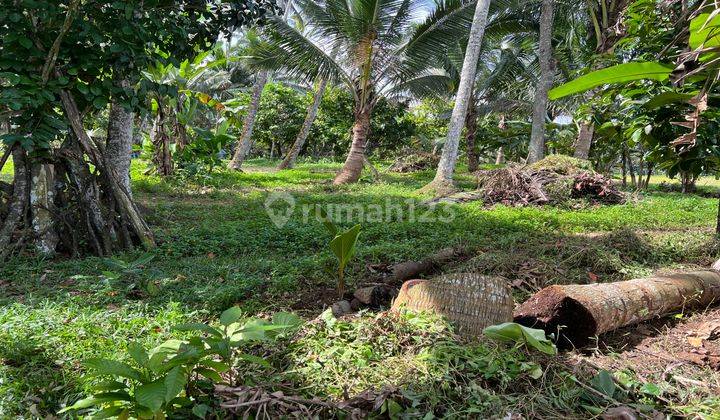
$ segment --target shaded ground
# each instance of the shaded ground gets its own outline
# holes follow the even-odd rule
[[[627,383],[638,382],[657,386],[659,395],[668,405],[688,414],[697,413],[716,418],[720,413],[716,411],[718,407],[704,407],[702,401],[707,398],[717,401],[720,397],[720,308],[710,308],[703,312],[692,314],[680,314],[646,322],[639,325],[621,329],[600,337],[594,348],[572,354],[567,357],[577,363],[588,363],[594,367],[619,372],[618,376]]]

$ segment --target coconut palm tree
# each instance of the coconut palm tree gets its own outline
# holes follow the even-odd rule
[[[314,93],[312,102],[308,108],[306,116],[300,131],[299,131],[295,141],[282,162],[278,165],[278,169],[292,169],[295,165],[297,159],[309,135],[312,125],[316,118],[324,94],[328,83],[328,79],[320,79],[317,84],[317,87]]]
[[[459,86],[451,119],[447,138],[434,180],[428,187],[439,192],[449,188],[453,188],[453,176],[457,159],[459,141],[472,95],[472,89],[475,79],[480,52],[491,1],[487,0],[478,0],[475,11],[459,82]]]
[[[491,105],[498,102],[503,106],[496,111],[508,111],[509,94],[524,98],[523,84],[535,80],[532,64],[534,57],[531,46],[527,41],[537,30],[537,24],[532,15],[514,6],[506,9],[496,10],[489,15],[468,107],[465,122],[465,136],[469,172],[477,171],[479,161],[476,151],[475,141],[478,117],[480,113],[495,109]],[[453,98],[458,89],[469,32],[462,35],[458,34],[454,43],[443,53],[425,59],[429,66],[436,67],[431,71],[422,68],[420,74],[407,78],[404,82],[397,86],[397,90],[414,98],[449,100]],[[462,7],[462,4],[441,4],[437,7]],[[518,108],[514,104],[510,108]]]
[[[256,76],[252,91],[251,100],[244,119],[242,132],[235,151],[232,158],[228,164],[228,168],[239,171],[252,146],[252,135],[260,104],[262,93],[270,75],[267,70],[261,70]],[[287,20],[292,8],[292,0],[286,0],[284,8],[283,20]]]
[[[451,0],[465,7],[431,14],[421,25],[416,25],[416,17],[426,3],[421,0],[297,0],[294,6],[312,31],[304,33],[282,19],[271,18],[267,26],[269,30],[265,42],[258,44],[249,62],[258,68],[281,69],[293,76],[308,82],[325,79],[330,82],[347,86],[354,98],[354,121],[350,151],[343,167],[334,180],[335,185],[358,181],[366,158],[365,153],[372,114],[379,98],[392,95],[394,87],[409,74],[417,74],[419,68],[428,65],[417,59],[424,54],[414,54],[415,59],[408,59],[414,49],[424,49],[426,57],[443,50],[453,35],[468,28],[472,21],[472,12],[474,8],[461,0]],[[328,52],[339,51],[335,58]]]
[[[554,0],[543,0],[541,8],[540,23],[538,57],[540,68],[540,77],[537,84],[533,108],[533,118],[529,151],[527,162],[534,163],[544,158],[545,140],[545,125],[547,114],[548,91],[552,86],[555,71],[554,69],[552,53],[552,37],[554,13]]]

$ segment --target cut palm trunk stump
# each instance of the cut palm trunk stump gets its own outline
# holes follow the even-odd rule
[[[445,317],[456,327],[459,334],[472,337],[480,337],[485,327],[511,321],[514,304],[510,289],[506,280],[501,278],[483,276],[473,273],[460,273],[442,276],[432,280],[412,280],[404,283],[392,307],[393,312],[405,309],[423,312],[433,312]]]
[[[604,284],[552,286],[543,289],[517,308],[514,316],[515,322],[530,327],[544,329],[548,334],[553,333],[558,337],[558,345],[563,348],[581,347],[587,344],[591,338],[600,334],[674,312],[689,309],[706,307],[710,305],[720,303],[720,272],[709,270]]]

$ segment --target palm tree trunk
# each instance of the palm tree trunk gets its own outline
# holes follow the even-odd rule
[[[472,173],[478,170],[479,162],[476,146],[477,122],[477,114],[474,102],[474,100],[467,112],[465,124],[466,132],[466,142],[468,161],[468,171]]]
[[[542,4],[540,20],[539,51],[538,51],[541,73],[536,89],[533,110],[533,118],[529,151],[527,162],[532,163],[536,162],[544,158],[545,150],[545,122],[547,115],[547,110],[548,92],[552,85],[554,77],[554,70],[552,60],[552,31],[554,15],[554,0],[543,0]]]
[[[368,106],[355,112],[355,121],[352,130],[352,142],[350,151],[342,169],[337,175],[333,182],[334,185],[338,185],[356,182],[360,178],[365,160],[365,151],[370,130],[370,120],[372,112],[372,107]]]
[[[108,163],[118,175],[120,183],[130,193],[130,170],[133,136],[133,113],[127,110],[116,102],[113,102],[110,108],[107,137],[106,152]]]
[[[168,123],[163,105],[158,105],[158,112],[151,133],[151,139],[154,147],[153,158],[153,162],[159,175],[166,176],[172,175],[173,171],[173,165],[170,147],[170,141],[167,126]]]
[[[252,145],[252,136],[253,130],[260,104],[262,93],[268,79],[268,71],[262,71],[258,73],[254,86],[250,104],[246,115],[243,122],[243,130],[236,149],[232,159],[228,164],[228,168],[234,170],[240,170],[243,163],[251,149]]]
[[[594,125],[590,122],[581,122],[574,154],[574,157],[581,159],[588,159],[594,133]]]
[[[308,109],[303,125],[293,145],[287,154],[285,158],[278,167],[279,170],[290,169],[294,167],[298,156],[302,149],[306,141],[317,115],[328,81],[325,79],[321,79],[314,95],[312,104]]]
[[[498,165],[504,164],[505,162],[504,148],[502,146],[498,148],[496,156],[495,164]]]
[[[453,176],[456,166],[459,142],[471,96],[472,87],[475,81],[476,72],[490,4],[491,0],[479,0],[476,6],[460,79],[459,88],[457,93],[447,137],[432,187],[439,189],[453,185]]]

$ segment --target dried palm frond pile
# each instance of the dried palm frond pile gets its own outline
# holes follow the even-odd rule
[[[440,157],[434,154],[420,151],[409,151],[400,157],[389,167],[388,171],[398,173],[406,173],[426,170],[435,169],[439,163]]]
[[[536,170],[531,167],[508,167],[478,173],[478,190],[482,192],[482,198],[487,205],[500,204],[515,206],[554,204],[563,204],[572,199],[586,199],[596,203],[615,204],[624,202],[624,195],[616,188],[611,179],[600,174],[582,171],[569,175],[565,175],[545,169]]]
[[[558,205],[571,203],[575,200],[586,200],[593,203],[616,204],[625,202],[625,196],[610,179],[591,170],[589,162],[565,156],[554,155],[534,164],[524,166],[514,165],[492,170],[482,170],[475,173],[478,184],[476,191],[464,192],[433,200],[429,204],[437,202],[456,203],[481,200],[488,206],[499,204],[511,206],[544,205]]]

